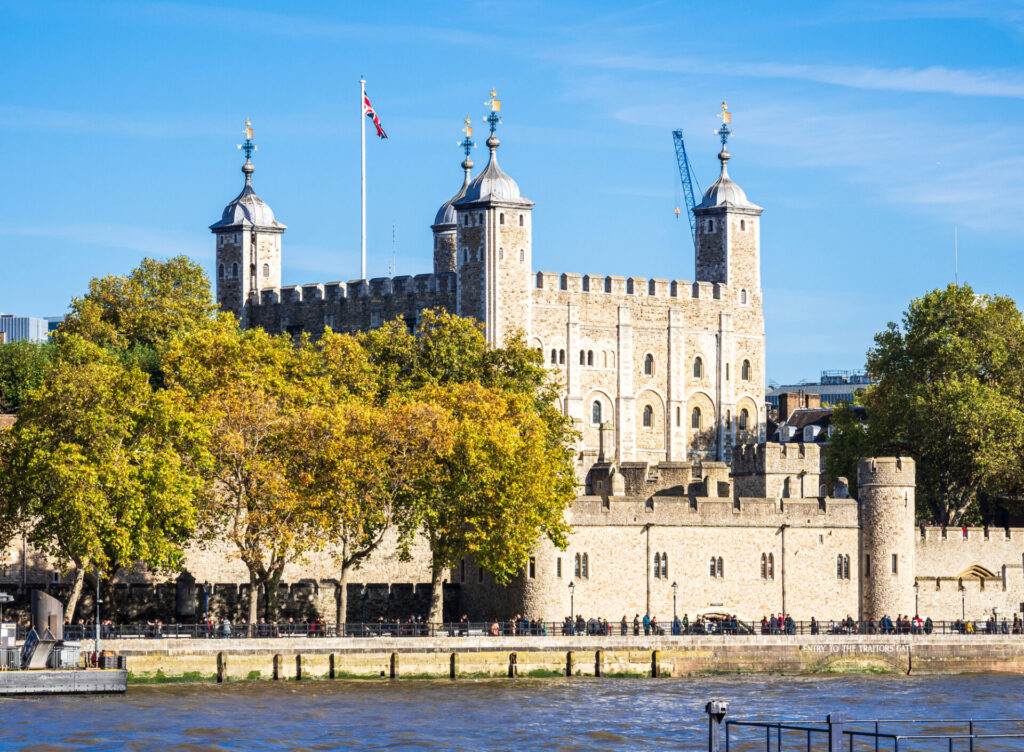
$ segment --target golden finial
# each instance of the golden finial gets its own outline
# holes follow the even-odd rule
[[[727,102],[723,100],[721,107],[722,113],[718,114],[717,117],[721,118],[724,124],[731,124],[731,114],[728,110]]]
[[[244,123],[243,134],[246,138],[251,140],[253,137],[253,133],[251,125],[251,120],[247,117]]]
[[[501,112],[501,101],[496,98],[496,90],[492,87],[490,94],[491,99],[484,104],[489,106],[492,112]]]
[[[465,127],[461,130],[466,136],[468,138],[472,138],[473,131],[471,124],[471,119],[468,115],[464,121]]]

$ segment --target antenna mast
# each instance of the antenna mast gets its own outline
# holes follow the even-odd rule
[[[956,225],[954,225],[954,284],[958,286],[958,229]]]

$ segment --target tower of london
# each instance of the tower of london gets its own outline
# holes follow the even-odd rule
[[[723,138],[719,175],[696,208],[695,266],[693,280],[534,270],[533,259],[533,202],[522,194],[519,184],[499,164],[498,118],[491,118],[488,164],[474,177],[467,149],[462,187],[441,206],[432,222],[434,272],[412,276],[280,286],[285,227],[252,189],[253,165],[247,151],[244,188],[210,228],[216,238],[217,302],[245,326],[285,333],[367,330],[399,316],[414,328],[421,310],[436,307],[483,322],[488,343],[498,344],[516,330],[541,354],[562,385],[562,407],[582,435],[578,450],[578,476],[583,491],[595,464],[706,462],[729,461],[734,446],[765,438],[764,327],[760,273],[760,225],[762,208],[750,202],[728,173],[729,154]]]

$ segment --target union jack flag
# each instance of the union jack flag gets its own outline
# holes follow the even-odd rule
[[[378,138],[387,139],[388,137],[385,131],[382,127],[378,117],[367,95],[364,92],[363,99],[363,111],[365,115],[371,119],[376,128]]]

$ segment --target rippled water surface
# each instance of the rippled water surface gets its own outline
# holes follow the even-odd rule
[[[852,717],[961,717],[1024,716],[1024,679],[1008,676],[933,677],[845,677],[803,678],[760,676],[736,678],[666,679],[548,679],[429,681],[237,682],[219,686],[214,684],[133,686],[125,696],[0,699],[0,747],[4,750],[299,750],[370,749],[427,750],[706,750],[704,703],[712,698],[730,701],[730,715],[819,718],[837,709]],[[1024,739],[1013,743],[976,745],[975,749],[1024,750]],[[945,744],[930,743],[911,749],[947,749]],[[733,744],[732,749],[754,749]]]

